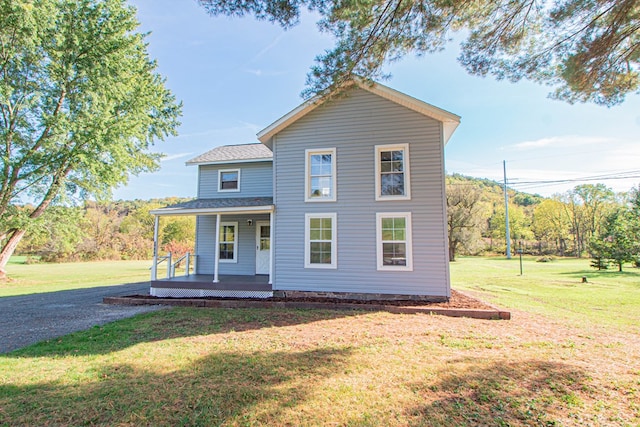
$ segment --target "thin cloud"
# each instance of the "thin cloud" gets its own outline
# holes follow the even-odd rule
[[[264,71],[260,69],[253,69],[245,68],[243,71],[247,73],[252,74],[258,77],[266,76],[269,77],[278,76],[286,74],[286,72],[282,71]]]
[[[572,135],[566,136],[556,136],[543,138],[535,140],[520,142],[503,148],[507,150],[519,151],[532,150],[544,148],[556,148],[577,147],[581,147],[598,144],[610,143],[614,141],[614,139],[602,137],[592,137]]]
[[[269,44],[261,50],[249,60],[248,64],[252,63],[258,60],[272,49],[277,46],[282,38],[283,38],[285,34],[286,33],[282,32],[272,40],[270,44]]]
[[[191,156],[193,155],[193,152],[188,152],[186,153],[180,153],[166,156],[161,159],[161,162],[166,162]]]

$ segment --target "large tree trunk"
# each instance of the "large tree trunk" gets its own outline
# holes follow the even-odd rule
[[[5,279],[7,276],[5,267],[20,241],[26,233],[26,229],[22,228],[23,229],[17,229],[9,233],[10,237],[0,251],[0,279]],[[43,214],[57,194],[63,180],[70,172],[71,168],[68,167],[55,177],[52,184],[44,198],[29,216],[30,219],[37,219]]]
[[[0,252],[0,279],[4,279],[7,277],[5,268],[11,256],[14,252],[18,244],[26,232],[26,230],[15,230],[11,235],[4,246]]]

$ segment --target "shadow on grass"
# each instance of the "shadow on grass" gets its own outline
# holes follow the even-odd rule
[[[89,372],[89,379],[71,384],[57,381],[28,386],[0,385],[0,425],[199,425],[203,426],[228,424],[275,425],[285,411],[303,402],[312,395],[318,379],[329,377],[343,368],[351,353],[347,347],[314,349],[306,351],[236,352],[217,352],[206,356],[181,369],[171,372],[162,366],[143,369],[127,364],[99,366],[96,372]]]
[[[591,270],[566,271],[557,273],[557,274],[567,276],[574,277],[579,280],[582,276],[586,276],[589,278],[604,278],[627,277],[636,277],[640,278],[640,270],[636,269],[632,269],[631,267],[626,267],[626,269],[619,273],[617,266],[615,268],[611,268],[607,270],[599,270],[595,269]]]
[[[412,385],[415,389],[424,394],[429,403],[409,409],[409,415],[414,421],[411,425],[420,426],[485,425],[504,426],[527,425],[559,425],[556,421],[558,414],[565,418],[570,408],[580,406],[582,402],[579,395],[588,388],[585,382],[587,378],[583,372],[567,364],[533,360],[514,363],[495,363],[479,365],[473,361],[461,363],[456,373],[440,376],[437,382],[428,384],[420,383]]]
[[[319,321],[354,316],[362,313],[356,312],[320,310],[301,310],[186,308],[173,308],[139,315],[99,326],[95,326],[87,330],[70,334],[62,337],[44,341],[6,354],[1,354],[0,358],[64,356],[68,355],[77,356],[106,354],[122,350],[140,343],[153,342],[177,338],[226,333],[233,331],[238,332],[266,328],[304,324]]]

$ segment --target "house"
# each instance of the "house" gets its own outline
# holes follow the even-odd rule
[[[305,102],[258,133],[259,143],[218,147],[187,162],[198,168],[198,199],[150,212],[156,217],[156,239],[151,294],[158,296],[269,297],[275,295],[322,296],[342,298],[447,300],[450,296],[444,169],[444,147],[459,123],[460,117],[382,85],[356,81],[342,95]],[[157,223],[164,215],[193,215],[197,217],[195,273],[173,278],[171,267],[167,278],[157,278]]]

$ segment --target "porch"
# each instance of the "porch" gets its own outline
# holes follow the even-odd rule
[[[151,296],[184,298],[185,297],[222,297],[245,298],[267,298],[273,296],[272,286],[269,282],[269,275],[218,275],[218,282],[213,282],[213,276],[209,274],[193,274],[188,276],[175,277],[164,279],[151,280]]]
[[[271,243],[274,207],[272,198],[223,198],[219,199],[199,199],[155,210],[149,213],[155,216],[154,239],[154,254],[151,272],[151,295],[166,297],[202,297],[206,296],[263,298],[272,296],[273,249]],[[175,260],[170,253],[163,257],[158,254],[158,233],[160,216],[191,215],[196,217],[196,229],[195,254]],[[158,278],[159,264],[166,262],[167,271],[166,278]],[[183,276],[178,276],[175,270],[185,264]]]

